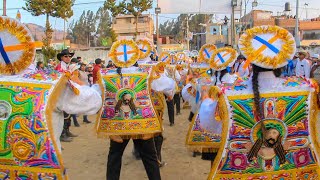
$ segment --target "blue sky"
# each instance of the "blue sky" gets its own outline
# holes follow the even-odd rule
[[[22,22],[27,23],[33,23],[41,25],[45,25],[45,17],[43,16],[38,17],[34,17],[29,13],[21,9],[25,5],[25,1],[21,0],[7,0],[7,16],[11,17],[15,17],[18,9],[22,15]],[[285,2],[290,2],[293,10],[292,14],[295,15],[295,4],[296,0],[258,0],[259,5],[254,9],[260,9],[273,11],[275,16],[279,12],[283,12]],[[306,18],[306,11],[309,17],[318,17],[320,14],[320,5],[319,0],[300,0],[300,8],[301,6],[300,14],[300,18]],[[99,7],[103,6],[103,0],[76,0],[75,2],[76,4],[81,3],[92,3],[88,4],[76,5],[73,7],[74,15],[69,21],[73,19],[78,19],[84,10],[88,10],[97,11]],[[63,20],[56,18],[51,18],[50,21],[53,28],[59,29],[63,30]],[[174,19],[178,15],[160,14],[160,22],[163,22],[169,19]],[[249,0],[249,6],[248,4],[247,12],[251,11],[251,2],[254,0]],[[0,3],[1,14],[2,14],[3,2]],[[310,4],[305,9],[304,3]],[[151,14],[155,13],[153,9],[149,11]],[[222,15],[217,17],[219,19],[225,17]],[[156,0],[153,1],[156,2]]]

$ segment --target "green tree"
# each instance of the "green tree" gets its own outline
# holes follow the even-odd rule
[[[180,43],[181,43],[185,42],[186,32],[187,34],[186,22],[188,16],[189,22],[189,31],[195,33],[201,33],[205,32],[205,31],[204,27],[203,27],[198,24],[206,24],[211,22],[212,16],[213,15],[193,14],[189,15],[185,14],[181,14],[175,19],[177,20],[169,20],[164,22],[164,23],[159,25],[160,34],[165,35],[170,35],[174,36],[174,40]],[[202,35],[195,35],[193,40],[189,42],[192,48],[198,47],[197,48],[199,49],[201,45],[199,42]]]
[[[126,2],[125,2],[126,0],[119,1],[115,0],[106,0],[104,4],[104,8],[110,11],[112,15],[112,17],[115,17],[120,14],[126,14]]]
[[[135,31],[135,38],[138,34],[138,22],[139,16],[141,16],[143,12],[144,12],[152,8],[152,6],[153,0],[127,0],[129,1],[123,0],[119,2],[118,2],[115,0],[107,0],[104,4],[104,8],[110,11],[111,12],[113,17],[115,17],[120,14],[130,14],[134,16],[135,18],[135,26],[136,24]]]
[[[82,15],[80,17],[77,21],[73,21],[69,24],[68,33],[68,34],[72,36],[73,42],[84,45],[91,46],[92,34],[92,33],[96,33],[97,20],[96,16],[93,11],[89,10],[87,11],[83,11]]]
[[[52,40],[52,33],[53,31],[50,24],[49,17],[54,17],[61,18],[65,20],[69,19],[73,14],[72,7],[74,3],[74,0],[25,0],[25,7],[23,7],[23,9],[29,12],[34,16],[46,15],[46,24],[45,37],[43,40],[44,47],[41,49],[43,49],[43,53],[45,57],[45,63],[46,63],[48,59],[52,58],[56,55],[54,51],[50,45]]]
[[[111,27],[112,23],[112,21],[111,17],[109,13],[106,9],[102,8],[99,8],[96,14],[96,18],[98,25],[96,34],[98,35],[97,46],[109,46],[114,42],[117,40],[117,36]]]

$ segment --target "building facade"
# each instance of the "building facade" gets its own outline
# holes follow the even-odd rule
[[[295,32],[296,20],[294,16],[287,15],[283,15],[273,16],[273,15],[272,11],[256,10],[254,10],[249,13],[241,18],[240,21],[244,28],[245,29],[251,28],[255,26],[268,25],[274,25],[282,27],[288,30],[294,36],[295,36]],[[299,31],[301,43],[302,46],[308,46],[313,44],[317,44],[320,45],[320,44],[316,41],[320,39],[320,17],[316,18],[315,18],[307,20],[300,20],[299,23]]]
[[[120,15],[116,17],[115,17],[113,21],[112,28],[118,36],[123,37],[133,37],[136,33],[136,18],[132,15]],[[144,14],[138,17],[138,19],[137,36],[149,36],[153,34],[154,30],[154,24],[152,16],[148,14]]]

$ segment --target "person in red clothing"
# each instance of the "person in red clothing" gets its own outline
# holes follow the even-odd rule
[[[102,62],[103,61],[99,58],[98,57],[95,61],[95,65],[93,71],[93,84],[97,84],[96,83],[98,80],[98,74],[101,68]]]

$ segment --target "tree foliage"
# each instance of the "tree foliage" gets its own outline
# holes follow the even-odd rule
[[[43,46],[43,51],[45,58],[45,63],[46,63],[48,59],[52,58],[56,55],[52,55],[54,51],[52,47],[50,47],[52,39],[52,33],[53,31],[50,24],[49,17],[54,17],[61,18],[65,20],[69,18],[73,15],[73,12],[72,7],[74,3],[74,0],[24,0],[25,2],[25,7],[23,7],[23,9],[29,12],[34,16],[46,15],[46,24],[45,37],[43,40],[44,48]]]
[[[68,32],[68,36],[72,41],[72,42],[84,45],[97,46],[111,46],[112,42],[116,41],[117,38],[115,34],[111,28],[112,22],[111,17],[109,13],[106,9],[102,8],[99,8],[97,12],[95,14],[94,12],[89,10],[87,11],[83,11],[83,12],[79,19],[70,23],[69,26]]]
[[[164,22],[165,23],[159,25],[159,30],[161,35],[173,35],[176,42],[181,43],[185,42],[186,35],[187,31],[187,27],[186,22],[188,16],[189,22],[189,31],[195,33],[205,32],[204,27],[203,27],[199,25],[200,23],[205,24],[210,23],[212,18],[212,15],[208,15],[200,14],[192,15],[180,14],[176,19],[168,20]],[[197,45],[197,43],[200,38],[200,35],[196,36],[194,36],[194,38],[190,43],[192,47],[198,46]]]
[[[152,8],[153,0],[124,0],[120,1],[114,0],[106,0],[106,1],[104,4],[104,8],[110,11],[112,15],[112,17],[116,17],[117,15],[124,14],[132,15],[135,17],[136,21],[135,20],[136,28],[136,37],[138,33],[138,17],[141,16],[142,13]]]

